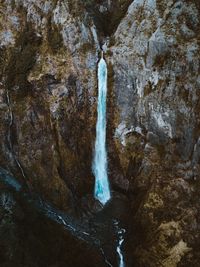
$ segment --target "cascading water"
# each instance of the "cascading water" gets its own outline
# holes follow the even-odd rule
[[[125,229],[120,229],[119,233],[118,231],[119,237],[119,243],[117,247],[117,252],[119,256],[120,260],[119,267],[125,267],[123,253],[122,255],[121,247],[124,241],[123,234],[125,233]]]
[[[107,162],[106,139],[106,108],[107,86],[107,66],[105,61],[103,57],[103,51],[102,55],[98,65],[98,106],[97,110],[98,114],[96,128],[96,132],[95,151],[93,163],[93,172],[95,176],[95,186],[94,197],[99,200],[103,205],[109,200],[111,196],[109,186],[107,170]]]
[[[114,224],[116,228],[117,232],[119,238],[118,243],[116,250],[118,254],[119,258],[119,267],[125,267],[124,258],[124,257],[122,253],[121,247],[124,241],[124,235],[126,231],[125,229],[119,227],[118,222],[119,221],[114,221]]]

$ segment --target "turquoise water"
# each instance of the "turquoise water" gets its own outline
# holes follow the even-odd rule
[[[98,65],[98,106],[97,110],[98,114],[96,128],[96,132],[95,151],[93,163],[93,172],[95,176],[95,186],[94,197],[99,200],[103,205],[109,200],[111,196],[110,191],[108,179],[107,168],[107,162],[106,139],[106,109],[107,87],[107,66],[105,61],[102,57]]]

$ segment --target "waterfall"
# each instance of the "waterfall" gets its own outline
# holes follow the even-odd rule
[[[107,86],[107,66],[105,61],[103,57],[103,51],[102,55],[98,65],[98,106],[97,110],[98,114],[96,126],[96,133],[95,150],[93,164],[93,172],[95,176],[95,186],[94,197],[99,200],[104,205],[110,198],[110,192],[108,179],[107,168],[107,162],[106,139],[106,108]]]

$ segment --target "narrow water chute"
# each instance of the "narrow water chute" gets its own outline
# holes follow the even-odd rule
[[[127,231],[123,228],[121,228],[119,227],[119,223],[116,219],[114,222],[114,224],[118,237],[118,243],[116,249],[119,259],[119,267],[125,267],[124,256],[123,257],[122,247],[124,240],[124,235],[126,232]]]
[[[119,242],[117,248],[117,252],[119,256],[119,261],[120,259],[119,263],[119,267],[125,267],[124,260],[124,259],[121,248],[124,241],[123,234],[125,231],[126,230],[122,229],[118,232],[119,236]]]

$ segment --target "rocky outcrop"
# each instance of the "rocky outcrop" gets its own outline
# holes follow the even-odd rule
[[[23,185],[25,190],[36,192],[60,209],[71,213],[75,212],[87,214],[92,205],[92,199],[94,179],[91,170],[95,133],[97,84],[96,75],[99,47],[104,43],[109,71],[107,139],[109,160],[109,176],[113,193],[120,192],[131,204],[127,221],[128,232],[124,248],[127,266],[155,267],[159,266],[174,267],[193,266],[198,267],[200,254],[198,250],[199,230],[199,172],[200,168],[199,131],[199,83],[199,18],[200,8],[198,0],[167,1],[163,0],[105,1],[52,1],[32,1],[1,1],[0,36],[0,78],[0,165],[14,174]]]
[[[42,3],[38,2],[17,1],[12,4],[7,0],[1,7],[7,21],[5,27],[2,31],[2,60],[1,119],[1,165],[17,174],[20,180],[22,178],[29,188],[39,191],[56,204],[65,208],[69,207],[72,199],[72,193],[77,198],[92,191],[91,163],[95,124],[94,115],[94,99],[96,84],[96,64],[97,60],[95,26],[88,27],[89,19],[84,22],[73,14],[70,6],[59,1]],[[6,36],[10,32],[10,39]]]

